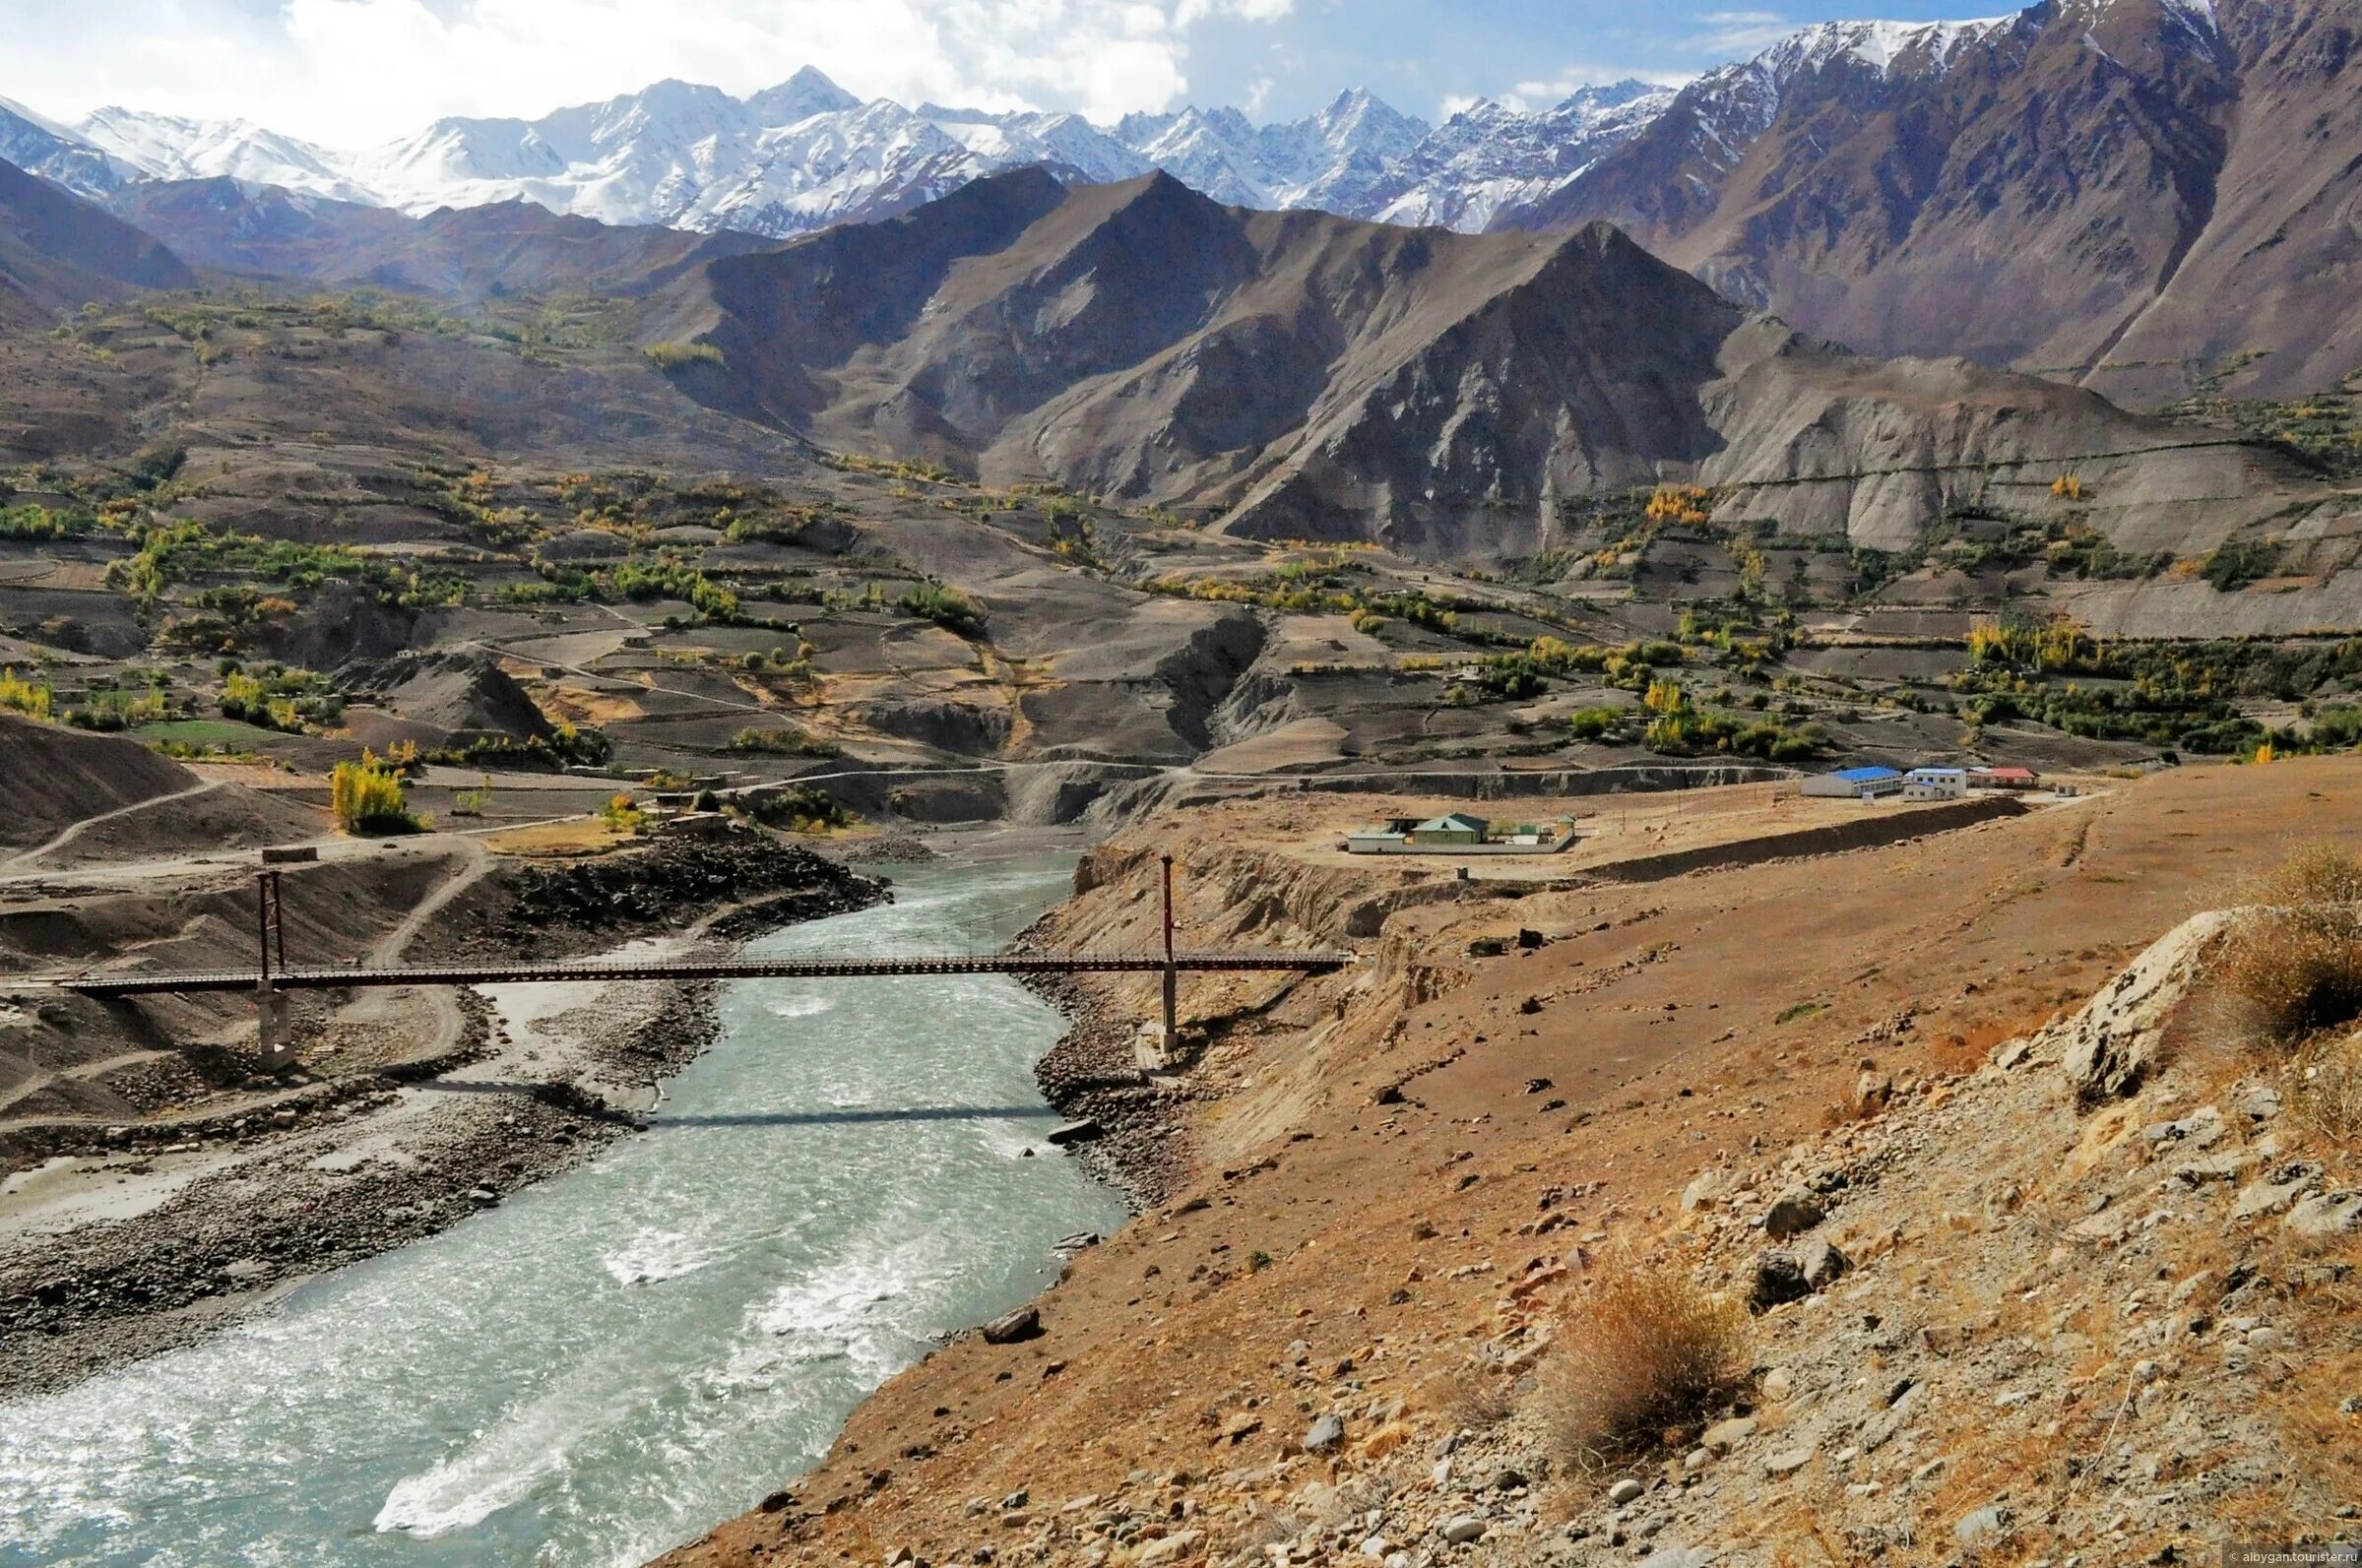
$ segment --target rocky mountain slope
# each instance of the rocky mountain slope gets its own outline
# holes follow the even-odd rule
[[[705,235],[660,226],[615,226],[517,200],[413,217],[398,211],[219,176],[200,180],[141,182],[125,186],[108,199],[108,208],[145,231],[163,237],[188,263],[221,271],[337,285],[374,285],[456,299],[480,299],[492,294],[571,289],[629,296],[663,284],[703,260],[768,247],[772,241],[731,230]]]
[[[1606,219],[1733,296],[1872,353],[1958,353],[2080,380],[2123,400],[2161,402],[2219,372],[2266,394],[2324,390],[2362,367],[2362,342],[2326,302],[2343,293],[2362,253],[2354,223],[2362,78],[2349,69],[2362,12],[2351,0],[2048,0],[2009,18],[1956,25],[1827,24],[1686,88],[1646,129],[1546,199],[1500,215],[1503,226],[1564,227]]]
[[[177,256],[151,236],[5,161],[0,161],[0,320],[35,321],[90,300],[114,297],[132,288],[187,287],[194,278]]]
[[[1230,532],[1267,538],[1373,539],[1439,557],[1532,556],[1552,547],[1569,512],[1600,492],[1673,479],[1725,488],[1727,515],[1888,547],[1918,538],[1952,507],[2009,487],[2046,491],[2069,469],[2089,477],[2099,524],[2235,527],[2280,502],[2255,454],[2215,436],[2131,416],[2084,392],[1948,362],[1863,359],[1742,310],[1603,224],[1572,233],[1464,236],[1221,206],[1162,174],[1112,186],[1067,188],[1039,170],[987,179],[905,218],[711,264],[683,277],[652,311],[651,339],[706,344],[720,360],[690,366],[680,383],[706,401],[839,447],[973,470],[991,482],[1051,480],[1090,494],[1206,510]]]

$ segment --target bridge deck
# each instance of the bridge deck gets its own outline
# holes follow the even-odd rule
[[[678,962],[584,961],[552,963],[290,969],[272,972],[269,983],[279,989],[331,989],[434,985],[466,986],[540,982],[860,977],[941,974],[1155,973],[1168,968],[1163,952],[1118,952],[1060,955],[998,953],[869,959],[787,958]],[[232,971],[129,972],[62,976],[47,982],[84,995],[105,998],[174,993],[251,991],[263,982],[257,970]],[[1244,951],[1176,952],[1171,968],[1187,972],[1330,972],[1355,962],[1347,952]]]

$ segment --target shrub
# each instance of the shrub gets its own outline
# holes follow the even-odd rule
[[[767,826],[797,834],[813,835],[851,827],[861,820],[828,793],[808,785],[795,784],[776,791],[767,791],[746,802],[746,814]]]
[[[960,637],[973,640],[983,636],[986,624],[985,613],[977,603],[959,591],[941,584],[915,584],[901,596],[897,606],[907,613],[928,620]]]
[[[738,730],[730,740],[728,750],[739,753],[789,755],[812,757],[835,757],[842,754],[842,748],[831,741],[814,736],[793,725],[777,725],[764,727],[751,726]]]
[[[644,349],[646,357],[659,370],[668,373],[695,364],[708,363],[718,366],[726,366],[726,357],[721,349],[708,343],[661,343]]]
[[[1610,1265],[1593,1289],[1569,1305],[1545,1385],[1545,1415],[1555,1448],[1575,1464],[1596,1464],[1628,1450],[1661,1441],[1669,1429],[1692,1422],[1735,1387],[1746,1370],[1746,1316],[1740,1304],[1701,1288],[1679,1260]]]
[[[1433,1401],[1437,1411],[1454,1427],[1478,1432],[1500,1424],[1514,1414],[1515,1405],[1507,1379],[1496,1371],[1471,1363],[1441,1377],[1435,1386]]]
[[[0,669],[0,710],[14,711],[35,719],[49,719],[52,707],[52,688],[46,684],[38,684],[21,679],[13,668]]]

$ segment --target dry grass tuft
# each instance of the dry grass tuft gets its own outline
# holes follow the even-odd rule
[[[2296,847],[2279,866],[2261,880],[2250,902],[2272,906],[2301,906],[2362,903],[2362,858],[2328,842],[2315,842]]]
[[[2254,888],[2253,901],[2262,908],[2241,920],[2229,935],[2214,974],[2231,1008],[2231,1024],[2253,1038],[2286,1047],[2296,1046],[2318,1032],[2362,1017],[2362,861],[2333,846],[2316,845],[2301,847]]]
[[[1679,1261],[1610,1263],[1593,1289],[1569,1303],[1543,1390],[1543,1413],[1555,1448],[1572,1463],[1595,1466],[1621,1453],[1663,1440],[1667,1432],[1698,1419],[1737,1386],[1746,1371],[1748,1319],[1739,1302],[1706,1291]]]
[[[2317,1040],[2300,1054],[2293,1077],[2295,1088],[2292,1109],[2301,1124],[2338,1151],[2362,1151],[2362,1035]]]
[[[1497,1371],[1471,1364],[1437,1378],[1432,1386],[1431,1401],[1435,1410],[1455,1428],[1481,1432],[1503,1423],[1514,1412],[1515,1401],[1507,1379]]]

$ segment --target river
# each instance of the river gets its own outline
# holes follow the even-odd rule
[[[1035,1295],[1054,1274],[1058,1239],[1122,1223],[1122,1205],[1042,1142],[1053,1121],[1030,1071],[1059,1032],[1055,1014],[1011,980],[985,977],[741,982],[725,992],[719,1040],[670,1085],[652,1130],[442,1234],[304,1286],[265,1318],[56,1395],[0,1405],[0,1564],[179,1567],[535,1564],[563,1568],[636,1564],[736,1513],[818,1461],[858,1400],[926,1350],[930,1336],[977,1322]],[[780,932],[753,945],[757,953],[955,951],[1004,941],[1066,891],[1069,861],[1035,860],[898,872],[895,904]]]

